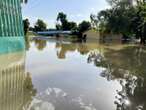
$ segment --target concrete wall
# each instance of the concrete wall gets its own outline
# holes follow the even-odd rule
[[[94,42],[92,41],[98,42],[102,42],[100,43],[107,42],[116,42],[121,43],[122,39],[122,35],[120,34],[98,34],[100,33],[94,30],[88,30],[90,31],[86,31],[83,35],[87,35],[87,41],[91,41]]]
[[[86,31],[83,35],[87,35],[87,41],[96,41],[97,42],[100,38],[98,32],[94,30],[88,30],[90,31]]]
[[[120,34],[103,34],[105,35],[100,35],[100,41],[103,42],[114,42],[121,43],[122,41],[122,35]]]

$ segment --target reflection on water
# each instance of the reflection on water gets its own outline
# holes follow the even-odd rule
[[[46,42],[47,44],[46,40],[37,40],[37,39],[33,42],[35,42],[35,47],[36,45],[37,49],[41,51],[42,50],[46,47]]]
[[[74,43],[63,41],[58,41],[51,39],[47,40],[35,40],[30,43],[28,39],[26,42],[26,48],[27,50],[26,55],[19,52],[7,55],[1,55],[0,58],[1,61],[5,61],[7,62],[0,65],[0,96],[2,100],[0,102],[0,109],[5,110],[145,110],[146,108],[146,71],[145,66],[146,52],[146,48],[138,46],[132,45],[123,45],[117,44],[113,45],[109,44],[108,45],[91,43]],[[13,60],[11,59],[16,58]]]
[[[0,37],[0,54],[11,53],[12,52],[23,51],[25,47],[24,42],[24,38],[22,37]]]
[[[2,55],[0,55],[0,60],[3,62],[0,62],[0,100],[0,110],[26,110],[27,107],[28,109],[29,104],[32,100],[32,96],[35,96],[36,92],[32,84],[32,80],[30,74],[31,73],[26,73],[25,69],[24,52],[19,52],[15,53]]]
[[[144,66],[146,63],[144,60],[146,57],[146,53],[145,49],[146,48],[134,46],[136,47],[127,47],[123,49],[117,50],[106,49],[106,51],[103,56],[99,54],[91,53],[90,54],[88,58],[91,62],[91,59],[97,67],[101,66],[105,68],[105,69],[100,75],[105,78],[109,81],[114,80],[118,80],[122,88],[121,90],[116,90],[117,92],[115,104],[117,105],[117,110],[145,110],[146,108],[146,85],[145,81],[146,75],[145,77],[146,70]]]

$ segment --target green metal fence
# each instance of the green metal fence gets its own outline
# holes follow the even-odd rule
[[[22,37],[24,35],[23,32],[22,16],[21,13],[21,5],[20,1],[22,0],[0,0],[0,37],[18,37],[16,36]]]

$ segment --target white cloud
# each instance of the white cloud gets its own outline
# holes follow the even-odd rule
[[[48,102],[43,102],[45,101],[39,100],[34,98],[29,107],[27,110],[55,110],[55,108],[53,104]]]

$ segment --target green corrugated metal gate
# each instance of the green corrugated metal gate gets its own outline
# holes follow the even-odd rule
[[[12,52],[21,51],[25,49],[24,37],[23,30],[22,18],[21,11],[21,3],[20,1],[22,0],[0,0],[0,54],[3,54]]]
[[[16,36],[22,37],[23,35],[23,27],[22,20],[21,9],[21,5],[20,0],[0,0],[0,37],[18,37]]]

